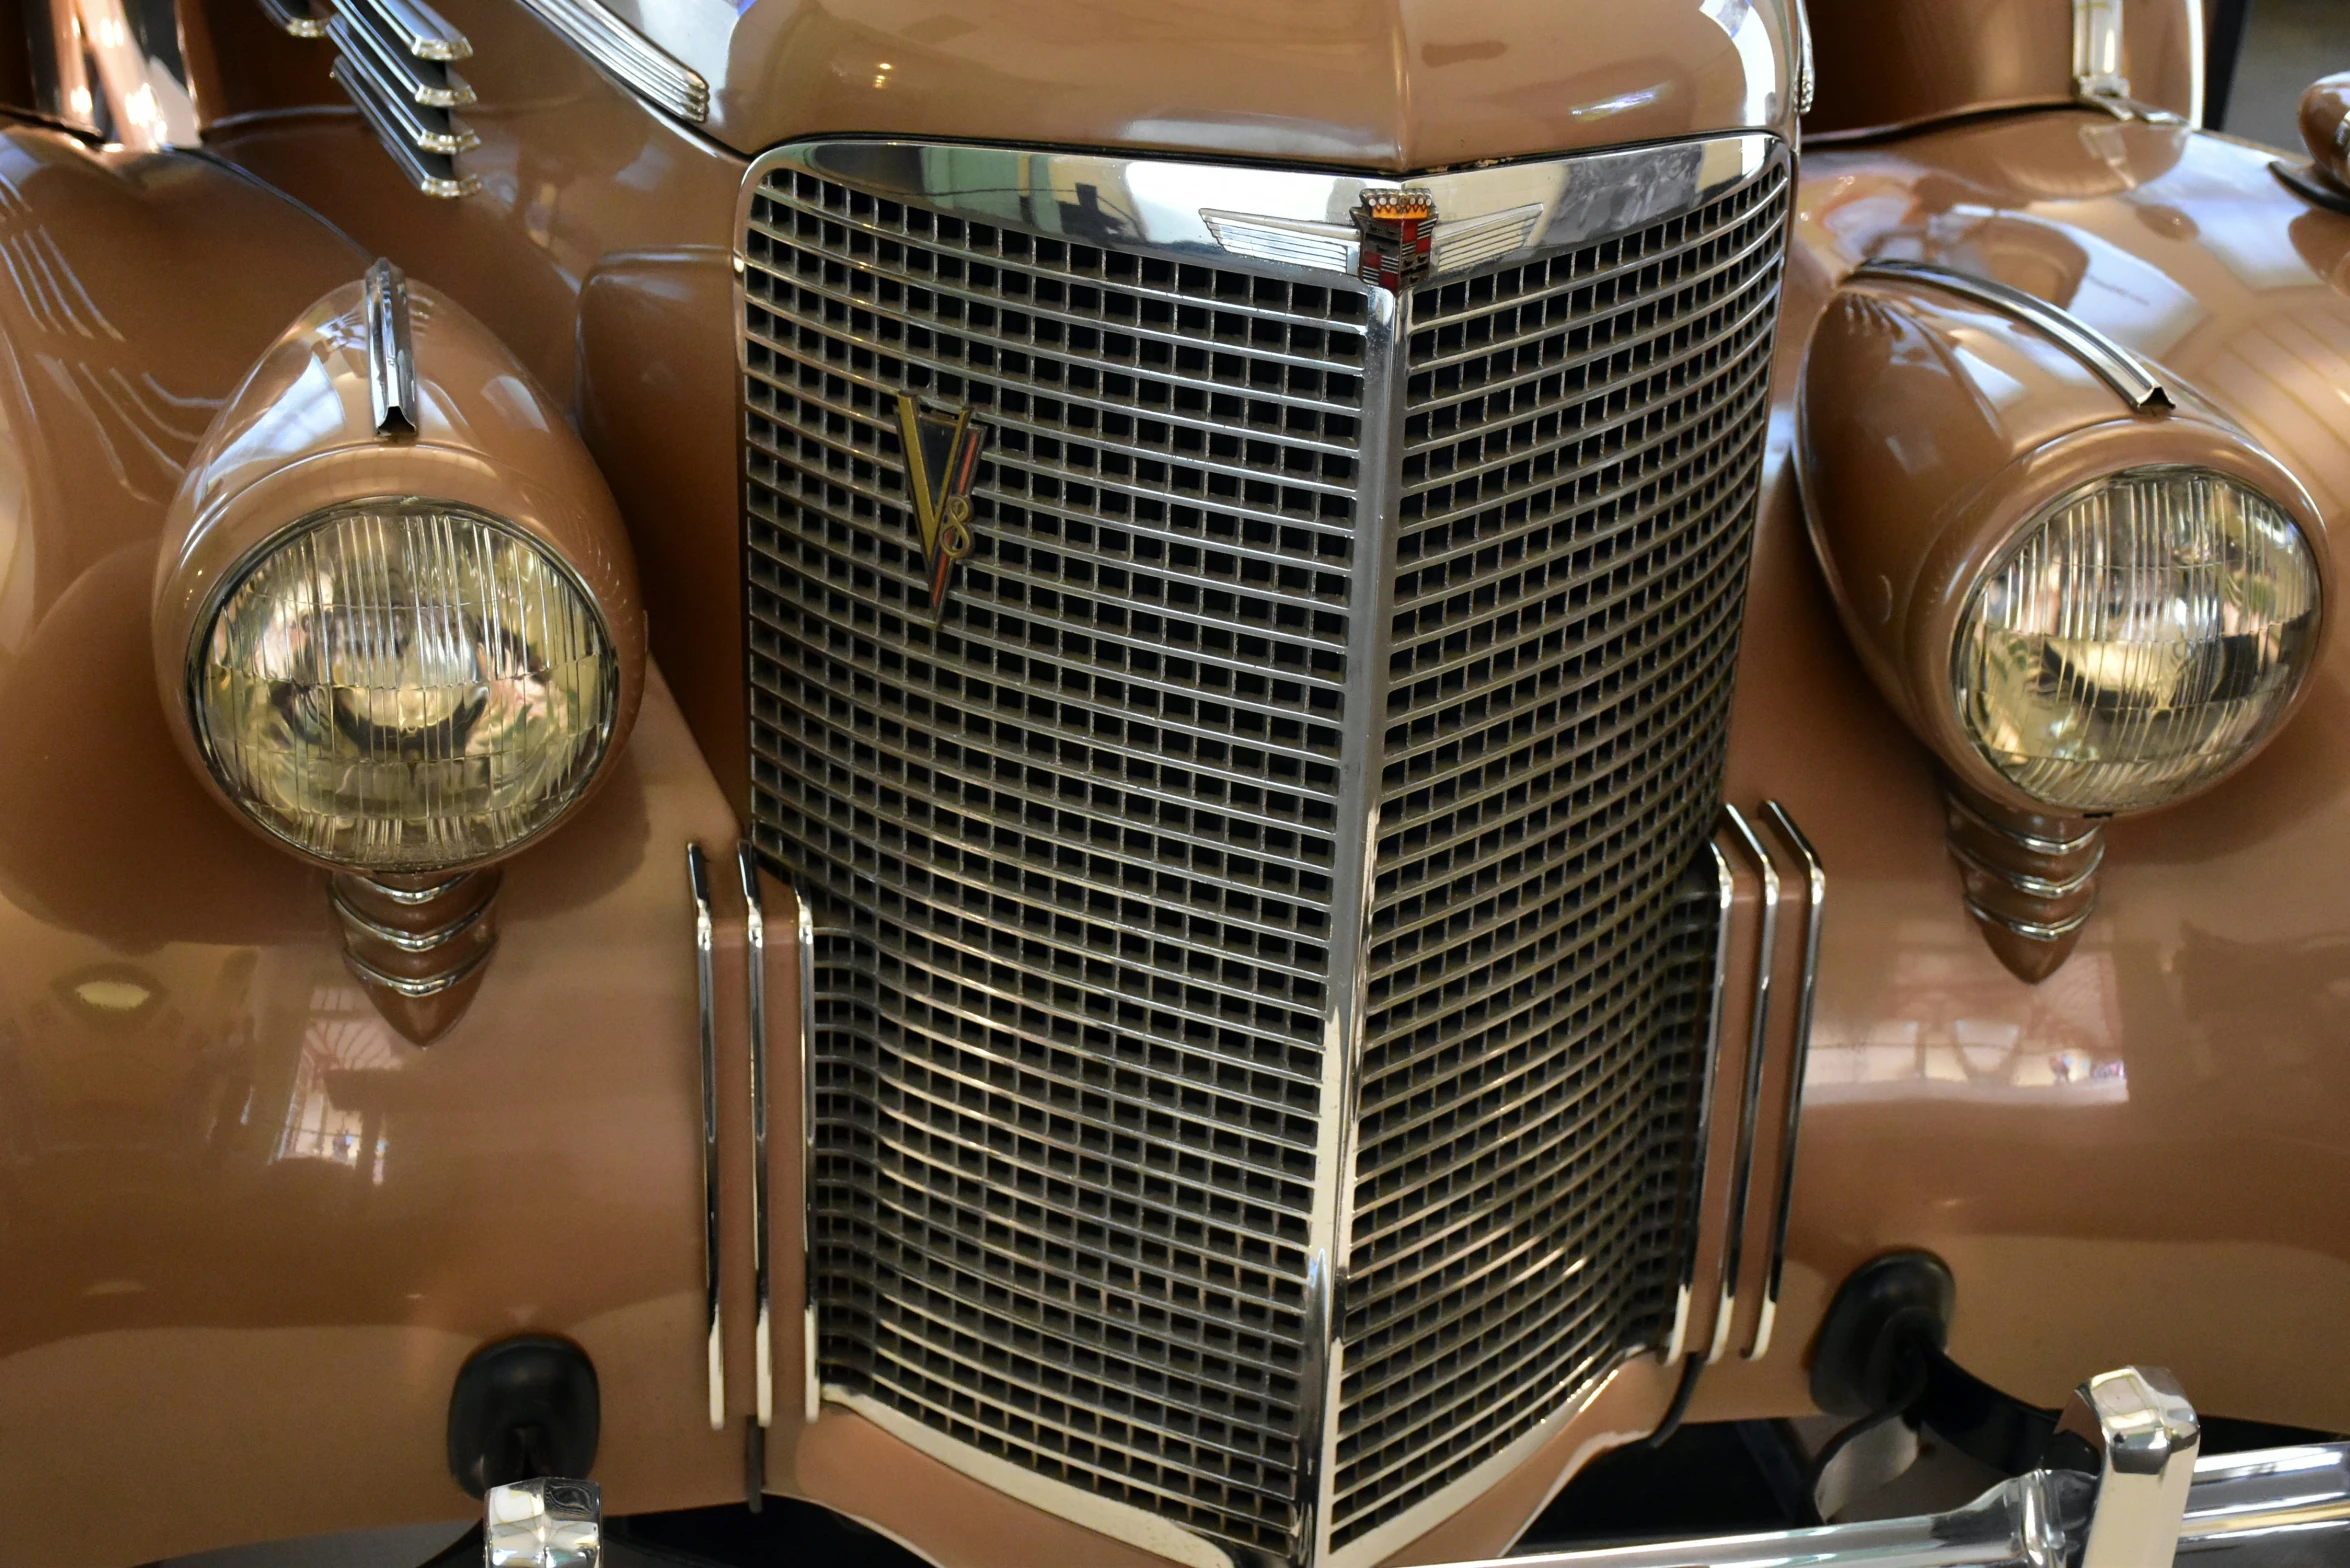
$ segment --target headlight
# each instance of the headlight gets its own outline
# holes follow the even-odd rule
[[[189,652],[189,704],[199,749],[227,797],[290,846],[335,865],[382,874],[451,870],[501,855],[548,826],[582,795],[612,742],[622,683],[612,636],[592,597],[568,568],[522,532],[484,511],[433,501],[400,499],[346,504],[306,518],[267,540],[227,576],[210,615],[199,615]]]
[[[2316,646],[2321,608],[2318,572],[2309,544],[2281,509],[2248,486],[2206,469],[2131,470],[2075,490],[2041,515],[1975,586],[1960,620],[1953,658],[1954,693],[1960,724],[1984,759],[2017,789],[2067,812],[2097,814],[2159,806],[2211,783],[2257,746],[2284,717]]]

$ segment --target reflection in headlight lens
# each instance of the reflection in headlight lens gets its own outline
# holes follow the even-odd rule
[[[2320,584],[2309,544],[2286,515],[2254,490],[2209,470],[2147,469],[2103,479],[2061,502],[1977,585],[1961,620],[1954,660],[1955,695],[1961,723],[1991,766],[2024,791],[2066,812],[2101,813],[2158,805],[2191,792],[2224,772],[2279,723],[2314,651],[2320,619]]]
[[[512,847],[561,814],[591,780],[609,741],[618,699],[618,661],[601,617],[573,577],[530,540],[491,516],[438,502],[390,501],[346,506],[307,520],[275,538],[232,584],[193,652],[190,680],[198,739],[226,793],[272,832],[323,860],[380,873],[434,871],[476,862]]]

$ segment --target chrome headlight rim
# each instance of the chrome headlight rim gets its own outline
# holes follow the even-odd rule
[[[187,734],[216,792],[247,822],[297,858],[332,871],[387,878],[439,878],[506,860],[567,821],[605,775],[628,702],[624,663],[607,605],[577,566],[549,537],[525,524],[470,500],[409,492],[355,496],[319,506],[262,535],[244,549],[197,602],[183,653],[180,692]],[[462,516],[527,548],[559,577],[593,618],[605,661],[612,666],[592,732],[595,754],[571,788],[531,828],[487,854],[388,868],[322,855],[252,806],[216,751],[202,695],[207,647],[225,608],[258,571],[290,544],[358,514],[419,510]]]
[[[2331,627],[2334,582],[2326,531],[2301,485],[2263,452],[2240,439],[2193,454],[2128,462],[2084,462],[2105,440],[2059,441],[2025,465],[2063,474],[2059,483],[2036,486],[2042,498],[2019,510],[2021,519],[1978,540],[1964,568],[1944,579],[1947,589],[1925,653],[1941,698],[1930,706],[1930,725],[1943,735],[1942,760],[1962,781],[1995,800],[2055,819],[2100,820],[2164,810],[2203,795],[2240,771],[2282,733],[2309,694]],[[1988,585],[2058,519],[2085,500],[2126,483],[2183,478],[2210,480],[2245,492],[2283,518],[2307,559],[2314,605],[2306,657],[2289,671],[2290,687],[2261,728],[2224,763],[2159,800],[2090,806],[2040,795],[2018,781],[1993,759],[1966,712],[1968,687],[1961,669],[1969,620]]]

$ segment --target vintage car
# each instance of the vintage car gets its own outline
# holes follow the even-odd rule
[[[2287,1564],[2350,1552],[2350,842],[2350,656],[2330,535],[2350,525],[2350,78],[2317,83],[2291,156],[2203,129],[2214,19],[2178,0],[1158,0],[1154,0],[13,0],[0,124],[0,1563],[105,1568],[332,1533],[484,1520],[442,1560],[584,1565],[634,1517],[822,1508],[945,1568],[1368,1568],[1499,1556],[1575,1475],[1679,1429],[1807,1417],[1817,1521],[1560,1563]],[[1869,1520],[1821,1501],[1835,1462],[1924,1443],[1984,1466],[1981,1502]]]

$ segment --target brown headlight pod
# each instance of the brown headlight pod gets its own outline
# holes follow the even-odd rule
[[[1811,346],[1799,399],[1799,470],[1810,533],[1848,631],[1870,675],[1945,767],[1970,831],[1953,838],[1975,912],[2012,968],[2045,973],[2068,949],[2094,898],[2093,811],[2055,805],[2028,792],[1994,766],[1963,724],[1954,687],[1954,652],[1971,597],[1988,572],[2061,504],[2099,481],[2134,471],[2200,470],[2247,488],[2274,505],[2306,542],[2322,605],[2332,604],[2334,571],[2322,520],[2302,485],[2221,414],[2166,379],[2158,398],[2118,367],[1999,305],[1970,299],[1938,282],[1862,272],[1832,300]],[[2281,726],[2281,718],[2233,760],[2238,765]],[[1986,857],[1982,845],[2005,842],[2013,852]],[[2304,679],[2287,699],[2286,714],[2307,693]],[[1999,833],[1973,831],[1989,818]]]
[[[604,758],[616,753],[634,719],[642,686],[645,629],[635,574],[621,521],[599,471],[560,411],[489,331],[459,307],[420,285],[406,289],[415,387],[414,434],[380,435],[372,390],[366,288],[355,282],[322,298],[273,344],[200,443],[167,518],[153,604],[156,682],[184,750],[207,783],[226,798],[214,759],[206,757],[190,713],[190,674],[224,600],[290,536],[356,511],[447,513],[529,545],[586,595],[617,668]],[[285,848],[338,870],[352,864],[272,834]],[[466,862],[408,867],[419,873],[462,869]]]
[[[451,1023],[494,942],[491,875],[472,874],[550,828],[590,794],[632,726],[643,684],[644,618],[623,527],[603,479],[564,417],[496,338],[459,308],[380,265],[367,281],[326,295],[273,344],[201,442],[167,519],[153,603],[154,675],[178,742],[208,789],[284,849],[340,872],[334,894],[353,966],[404,1030],[426,1037]]]

